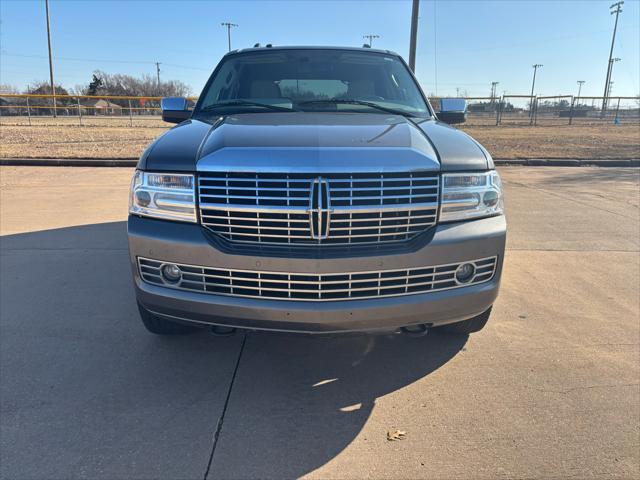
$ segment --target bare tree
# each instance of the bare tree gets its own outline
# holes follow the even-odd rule
[[[158,84],[157,79],[150,75],[144,75],[139,78],[124,74],[111,74],[98,70],[93,73],[93,78],[87,90],[92,92],[92,94],[97,95],[134,96],[188,96],[190,92],[189,86],[177,80],[172,80],[164,81]]]

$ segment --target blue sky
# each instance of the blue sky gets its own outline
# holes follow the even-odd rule
[[[227,50],[226,29],[219,25],[225,20],[240,24],[232,33],[233,48],[249,47],[257,42],[281,45],[337,45],[362,46],[362,34],[376,33],[382,37],[374,41],[374,47],[390,49],[408,58],[411,0],[372,1],[304,0],[272,1],[90,1],[50,0],[56,82],[68,87],[88,83],[93,70],[100,69],[112,73],[155,74],[155,61],[161,62],[161,78],[183,80],[197,95],[215,65]],[[536,84],[536,93],[543,95],[576,93],[576,80],[586,80],[582,95],[602,95],[614,17],[609,14],[610,0],[543,1],[421,0],[417,62],[417,76],[427,92],[455,96],[457,89],[470,95],[488,95],[491,81],[499,81],[498,93],[528,94],[531,87],[532,63],[543,63]],[[44,0],[1,0],[0,5],[0,83],[24,88],[28,83],[48,78],[47,48]],[[626,0],[620,19],[614,55],[623,59],[614,66],[614,95],[638,95],[640,91],[640,4],[638,0]]]

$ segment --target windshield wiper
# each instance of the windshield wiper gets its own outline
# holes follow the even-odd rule
[[[399,110],[382,106],[377,104],[373,102],[364,101],[352,99],[333,99],[323,99],[300,102],[298,105],[328,104],[347,104],[368,106],[368,107],[391,114],[400,115],[404,117],[409,117],[410,113]]]
[[[267,104],[257,102],[242,100],[232,100],[234,101],[221,102],[208,105],[200,110],[202,112],[210,111],[225,107],[244,106],[257,107],[261,107],[273,111],[283,111],[287,112],[294,111],[299,111],[291,107],[287,107]]]

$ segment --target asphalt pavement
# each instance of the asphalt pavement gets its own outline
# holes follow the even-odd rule
[[[590,168],[502,167],[510,232],[501,293],[486,329],[469,337],[430,334],[422,338],[394,335],[309,336],[250,332],[219,338],[207,332],[166,339],[148,334],[141,325],[135,303],[126,248],[126,210],[130,168],[18,167],[0,167],[0,477],[4,479],[247,478],[636,478],[640,477],[640,170],[633,168]],[[397,429],[407,432],[403,440],[387,441],[387,433]]]

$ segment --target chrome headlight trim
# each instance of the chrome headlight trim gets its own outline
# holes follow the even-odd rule
[[[448,173],[442,174],[442,195],[439,220],[443,222],[461,221],[499,215],[504,213],[504,203],[502,187],[500,176],[495,170],[484,172]]]
[[[161,219],[197,223],[195,200],[195,179],[193,174],[159,173],[136,170],[131,182],[129,201],[129,213],[131,214]]]

